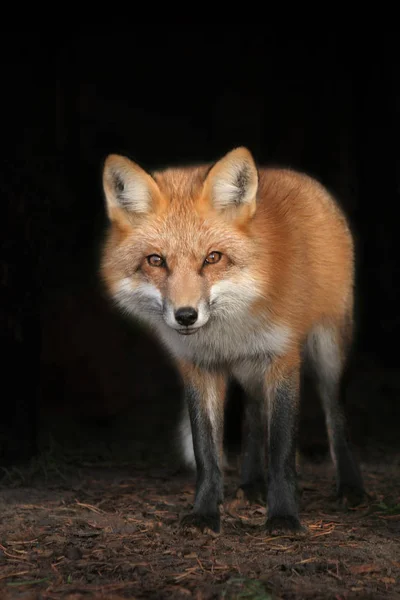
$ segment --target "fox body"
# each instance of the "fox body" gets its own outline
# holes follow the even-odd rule
[[[228,377],[235,377],[246,392],[245,430],[240,488],[248,499],[265,499],[268,507],[267,528],[271,531],[301,528],[298,511],[295,455],[301,369],[305,361],[311,364],[325,413],[331,453],[336,468],[338,496],[363,497],[363,483],[347,440],[345,419],[340,409],[339,392],[347,351],[352,338],[354,267],[354,253],[351,233],[341,210],[323,186],[306,175],[288,170],[258,167],[247,148],[236,148],[211,165],[168,169],[150,174],[127,158],[111,154],[104,164],[103,181],[109,223],[101,263],[102,276],[109,294],[122,310],[149,325],[175,359],[185,387],[185,409],[180,427],[182,447],[187,462],[195,465],[197,481],[194,507],[181,524],[220,531],[219,505],[223,502],[223,464],[222,449],[224,407]]]

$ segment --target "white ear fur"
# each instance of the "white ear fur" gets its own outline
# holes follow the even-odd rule
[[[258,172],[251,153],[245,148],[236,148],[230,152],[217,162],[211,170],[208,177],[211,183],[211,195],[213,204],[216,209],[222,209],[238,207],[244,205],[249,205],[255,203],[258,186]]]
[[[118,155],[109,155],[105,162],[103,172],[103,186],[106,198],[109,215],[113,208],[120,208],[130,213],[141,214],[147,213],[151,209],[155,191],[156,184],[148,174],[140,167],[128,159]]]

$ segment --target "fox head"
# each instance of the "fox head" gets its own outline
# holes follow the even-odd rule
[[[257,252],[250,233],[250,226],[257,207],[258,172],[251,154],[246,148],[235,148],[212,166],[189,167],[180,169],[172,168],[150,174],[124,156],[111,155],[104,161],[103,184],[109,227],[102,257],[101,272],[109,292],[122,309],[150,323],[166,325],[182,335],[194,334],[214,319],[238,319],[257,295],[257,283],[252,276],[252,268]]]

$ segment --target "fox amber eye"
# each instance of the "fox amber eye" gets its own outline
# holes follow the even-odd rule
[[[165,262],[163,258],[161,256],[154,254],[147,257],[147,262],[148,260],[149,265],[156,267],[160,267],[164,266]]]
[[[206,258],[204,262],[206,263],[204,264],[215,264],[219,262],[222,256],[223,255],[219,252],[211,252]]]

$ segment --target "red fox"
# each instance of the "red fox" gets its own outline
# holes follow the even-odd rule
[[[104,163],[103,184],[106,208],[109,221],[100,268],[107,292],[120,309],[150,326],[173,357],[182,377],[190,429],[184,415],[181,430],[186,457],[196,463],[196,489],[193,510],[181,519],[182,526],[220,532],[220,505],[223,501],[223,418],[228,376],[236,379],[246,392],[245,418],[248,432],[244,438],[240,490],[250,501],[263,497],[268,507],[266,527],[269,532],[303,529],[299,516],[296,479],[296,445],[301,367],[307,361],[314,369],[317,385],[325,413],[331,454],[336,470],[338,496],[361,501],[364,496],[363,480],[347,439],[345,418],[340,408],[339,390],[353,328],[354,251],[352,235],[341,210],[325,188],[311,177],[291,170],[259,167],[247,147],[235,148],[213,164],[161,170],[150,174],[126,157],[110,154]]]

